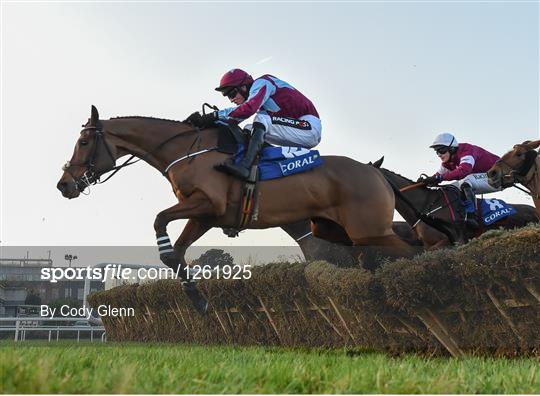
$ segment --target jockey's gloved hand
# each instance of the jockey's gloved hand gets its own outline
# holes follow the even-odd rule
[[[212,126],[217,119],[217,112],[213,112],[208,114],[202,115],[198,112],[194,112],[184,121],[191,124],[196,127],[203,128]]]
[[[215,121],[217,121],[218,120],[217,111],[214,111],[214,112],[206,114],[201,116],[201,127],[209,127],[214,125]]]
[[[183,122],[189,123],[195,126],[197,126],[198,123],[200,123],[200,119],[203,117],[201,115],[198,111],[193,113],[188,117]]]
[[[418,183],[424,183],[424,184],[429,186],[431,185],[435,185],[439,184],[442,180],[442,176],[440,175],[433,175],[435,176],[431,176],[423,178],[422,177],[417,180]]]

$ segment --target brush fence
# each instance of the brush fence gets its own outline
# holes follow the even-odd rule
[[[200,315],[192,307],[178,281],[164,280],[142,285],[128,285],[92,294],[89,299],[92,306],[106,304],[116,307],[134,307],[135,317],[103,317],[108,340],[119,341],[157,341],[182,343],[252,345],[298,347],[354,348],[387,351],[394,353],[417,352],[432,354],[450,354],[456,357],[469,353],[512,356],[517,355],[540,355],[540,226],[530,226],[509,232],[493,231],[466,245],[457,248],[424,253],[412,259],[401,259],[385,265],[374,273],[354,268],[340,268],[322,261],[307,263],[275,263],[255,268],[251,280],[216,280],[200,281],[199,286],[210,302],[208,315]]]

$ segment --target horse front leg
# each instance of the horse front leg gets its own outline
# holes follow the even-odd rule
[[[203,216],[205,217],[214,216],[216,211],[215,206],[208,199],[204,193],[196,192],[181,202],[159,213],[156,217],[154,224],[159,251],[161,260],[168,266],[170,265],[163,260],[168,260],[175,252],[171,244],[170,239],[167,233],[167,227],[170,222],[180,219],[189,219]],[[169,267],[176,269],[176,265]]]
[[[186,294],[190,299],[198,311],[204,314],[207,312],[208,304],[207,300],[200,292],[196,285],[195,280],[189,275],[189,268],[185,260],[185,254],[188,247],[208,231],[211,227],[198,221],[199,220],[190,219],[184,228],[180,236],[174,244],[174,252],[170,259],[170,263],[167,265],[176,265],[176,274],[182,279],[181,284]]]
[[[205,222],[194,219],[190,219],[185,226],[181,234],[174,244],[174,258],[178,261],[172,262],[170,266],[174,269],[177,274],[183,279],[189,279],[187,264],[185,258],[185,254],[188,248],[208,231],[212,227]]]
[[[199,216],[212,216],[214,213],[214,207],[204,194],[198,193],[191,196],[182,202],[171,207],[159,213],[156,217],[154,225],[161,261],[176,272],[177,277],[180,277],[184,290],[193,303],[196,309],[202,313],[206,312],[208,304],[206,300],[199,291],[193,281],[189,278],[184,255],[187,247],[201,237],[211,227],[208,225],[203,225],[199,220],[190,220],[175,244],[175,248],[172,247],[167,231],[167,226],[170,222],[178,219],[198,217]]]

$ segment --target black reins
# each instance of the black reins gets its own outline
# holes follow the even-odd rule
[[[413,203],[407,198],[404,195],[399,189],[392,181],[385,177],[385,178],[391,187],[394,192],[395,196],[403,201],[413,212],[419,221],[423,221],[425,223],[441,232],[447,236],[448,240],[452,243],[458,242],[455,234],[449,230],[456,229],[450,223],[438,218],[434,217],[430,213],[426,214],[419,211]]]
[[[534,164],[537,157],[539,153],[534,150],[530,150],[525,153],[525,159],[521,165],[516,169],[515,169],[509,164],[501,158],[494,163],[497,165],[504,164],[509,170],[509,174],[502,174],[501,179],[501,185],[504,187],[514,187],[519,190],[533,197],[539,198],[534,194],[530,191],[517,185],[519,183],[525,186],[531,181],[525,179],[528,173],[531,169]],[[511,180],[507,185],[505,182],[505,180]],[[513,147],[515,148],[522,145],[517,145]]]
[[[132,161],[135,155],[132,155],[125,161],[121,165],[115,166],[101,174],[97,173],[96,166],[97,152],[101,141],[114,165],[116,161],[110,149],[105,140],[104,131],[100,121],[97,126],[85,126],[81,133],[87,130],[94,130],[94,146],[91,153],[85,162],[77,164],[73,164],[69,161],[64,165],[63,169],[69,173],[73,178],[76,184],[78,190],[82,191],[91,185],[99,184],[103,184],[123,168],[127,167],[147,158],[168,143],[176,138],[189,132],[197,132],[197,136],[188,150],[188,155],[193,147],[200,139],[200,128],[195,128],[185,131],[178,132],[161,142],[155,147],[136,160]],[[81,178],[75,178],[68,168],[73,166],[86,167],[87,169]],[[103,180],[99,179],[106,172],[112,172]]]

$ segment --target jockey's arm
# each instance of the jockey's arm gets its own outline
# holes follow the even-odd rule
[[[269,98],[274,94],[276,90],[275,86],[268,81],[263,79],[258,79],[253,84],[250,91],[248,99],[245,102],[238,106],[224,109],[218,112],[218,117],[220,121],[238,123],[254,115]]]
[[[448,170],[442,174],[438,173],[441,175],[443,181],[460,180],[472,173],[475,161],[473,156],[468,155],[461,158],[459,166],[456,167],[456,169],[449,171]]]

